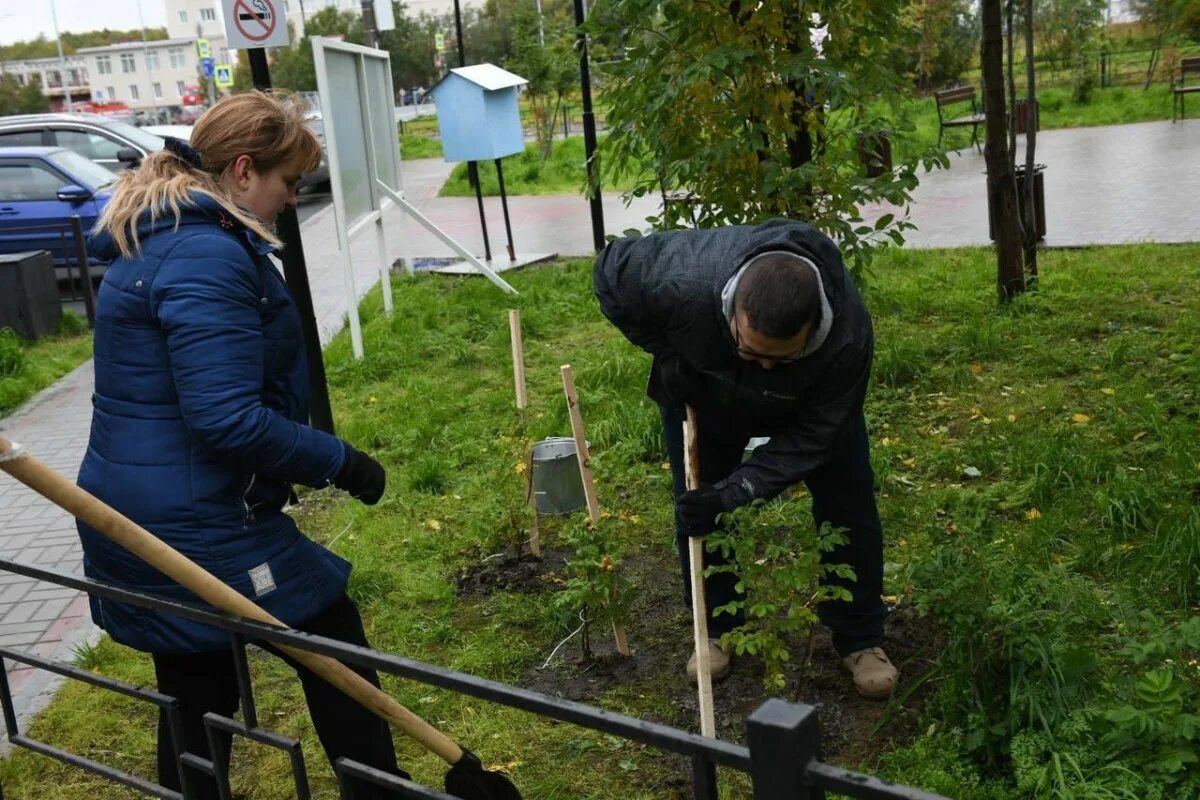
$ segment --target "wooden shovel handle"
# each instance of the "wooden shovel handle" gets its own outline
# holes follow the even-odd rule
[[[704,736],[715,737],[715,716],[712,691],[711,668],[709,661],[708,628],[708,615],[703,576],[704,540],[697,537],[689,537],[690,584],[692,600],[694,642],[697,662],[698,708],[701,719],[701,731]],[[684,427],[685,485],[688,491],[700,488],[700,467],[696,417],[694,410],[688,405]]]
[[[6,439],[0,435],[0,468],[41,495],[174,580],[214,607],[242,618],[285,628],[283,623],[185,556]],[[464,751],[455,742],[359,675],[334,658],[284,645],[276,645],[284,652],[451,765],[458,762]]]

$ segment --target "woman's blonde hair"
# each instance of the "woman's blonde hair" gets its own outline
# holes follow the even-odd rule
[[[94,230],[109,232],[118,250],[127,258],[140,248],[137,226],[146,210],[154,220],[169,211],[177,225],[184,205],[196,194],[210,197],[241,223],[267,241],[279,247],[280,242],[253,214],[238,208],[220,179],[242,154],[251,157],[255,172],[263,173],[285,163],[297,163],[301,172],[311,172],[321,161],[320,141],[305,123],[306,103],[289,93],[252,91],[235,94],[218,102],[197,121],[189,142],[202,159],[203,169],[196,169],[171,151],[165,149],[148,155],[137,169],[124,171],[119,177],[112,196]]]

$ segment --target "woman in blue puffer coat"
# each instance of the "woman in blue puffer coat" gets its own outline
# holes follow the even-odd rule
[[[305,537],[283,509],[294,485],[342,488],[366,504],[376,504],[384,491],[385,471],[376,461],[335,437],[309,427],[306,363],[298,311],[269,255],[281,245],[269,229],[277,215],[296,202],[296,182],[320,162],[320,143],[304,123],[304,105],[287,97],[250,91],[218,102],[195,126],[190,146],[176,139],[122,177],[90,243],[93,254],[111,261],[96,300],[94,413],[89,444],[79,475],[79,485],[153,533],[294,628],[366,646],[367,642],[357,609],[345,593],[350,564]],[[202,717],[207,711],[231,717],[239,706],[236,677],[227,633],[196,622],[93,597],[92,616],[116,641],[152,654],[159,691],[180,700],[184,741],[174,742],[163,715],[158,724],[158,778],[163,787],[180,790],[177,750],[210,758]],[[331,762],[344,756],[401,776],[387,725],[294,662],[301,680],[317,732]],[[80,521],[85,572],[95,579],[194,603],[198,599]],[[217,797],[215,781],[197,774],[203,797]],[[358,670],[377,685],[374,671]]]

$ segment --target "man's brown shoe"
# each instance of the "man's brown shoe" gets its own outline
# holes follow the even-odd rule
[[[712,682],[717,682],[727,677],[731,669],[731,658],[721,647],[718,639],[709,639],[709,665]],[[690,681],[694,683],[697,681],[697,656],[694,652],[687,664],[686,670]]]
[[[861,696],[871,699],[882,699],[891,695],[897,682],[898,672],[881,647],[873,647],[854,652],[842,659],[843,663],[852,674],[855,687]]]

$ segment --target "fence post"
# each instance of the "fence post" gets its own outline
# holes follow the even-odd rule
[[[811,786],[808,774],[809,763],[820,760],[819,728],[815,709],[810,705],[789,703],[773,697],[755,710],[747,720],[747,736],[751,758],[751,772],[754,800],[825,800],[824,790]]]

